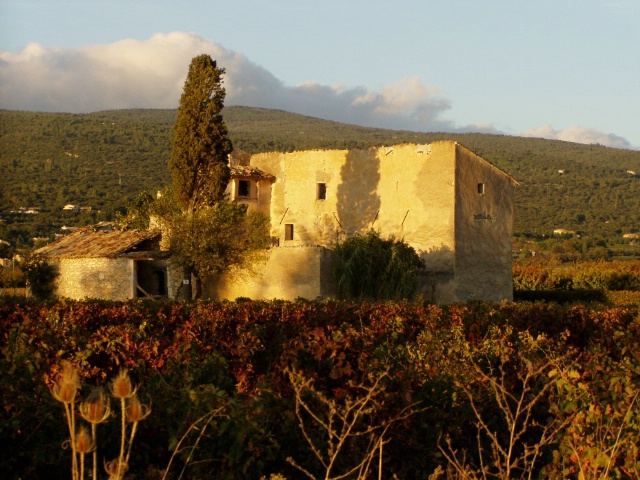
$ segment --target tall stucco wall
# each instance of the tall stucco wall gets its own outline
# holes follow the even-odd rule
[[[329,245],[335,243],[339,229],[337,207],[336,187],[339,183],[340,166],[344,161],[345,151],[306,151],[289,153],[266,153],[252,156],[251,165],[276,176],[276,180],[271,189],[271,237],[280,238],[280,246]],[[327,199],[323,200],[316,200],[318,182],[326,183],[327,187]],[[285,242],[285,224],[294,224],[294,239]]]
[[[409,144],[363,150],[338,150],[259,154],[251,157],[251,165],[275,175],[271,198],[271,235],[280,239],[280,245],[291,246],[321,245],[330,247],[346,236],[373,228],[385,237],[392,236],[403,239],[417,250],[426,263],[428,273],[421,292],[441,304],[474,299],[495,301],[512,298],[511,249],[512,201],[513,180],[472,152],[452,141],[440,141],[425,145]],[[326,185],[326,199],[318,199],[318,182]],[[294,233],[292,241],[285,238],[286,224],[293,225]],[[480,194],[478,184],[482,184],[484,189]]]
[[[109,259],[105,258],[84,258],[80,259],[62,259],[57,262],[59,275],[56,281],[56,292],[58,296],[74,299],[92,298],[116,300],[127,300],[134,297],[134,261],[126,258]]]
[[[420,253],[433,271],[451,271],[453,267],[454,234],[455,142],[437,142],[430,145],[403,145],[365,150],[337,150],[258,154],[251,157],[251,165],[275,175],[277,180],[273,185],[271,194],[271,235],[280,239],[280,245],[292,246],[313,245],[331,246],[344,236],[374,228],[384,236],[403,238]],[[285,240],[285,224],[292,224],[294,229],[293,240]],[[317,199],[318,182],[326,185],[326,199]]]
[[[447,287],[451,291],[441,290],[440,295],[448,301],[448,293],[456,302],[472,299],[491,301],[512,300],[513,296],[511,246],[512,222],[513,218],[512,201],[514,182],[502,172],[464,147],[457,145],[456,179],[457,187],[455,220],[456,224],[455,271],[455,281]]]
[[[209,281],[205,287],[204,293],[208,298],[233,300],[239,297],[245,297],[253,299],[275,299],[294,300],[299,297],[310,299],[314,299],[321,296],[326,297],[334,296],[335,292],[332,275],[333,269],[333,255],[331,251],[321,247],[299,246],[297,247],[281,247],[271,248],[267,259],[265,263],[253,265],[252,271],[242,271],[223,275]]]
[[[436,142],[428,145],[403,145],[380,149],[380,178],[378,190],[381,201],[379,220],[376,224],[383,236],[393,235],[397,238],[402,238],[420,254],[430,272],[449,272],[453,270],[454,251],[455,157],[455,142]]]

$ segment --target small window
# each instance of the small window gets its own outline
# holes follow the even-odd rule
[[[285,239],[286,241],[291,240],[293,240],[294,230],[294,225],[292,224],[285,224]]]
[[[326,198],[326,183],[317,183],[317,199],[320,200],[325,200]]]
[[[485,194],[485,184],[483,183],[478,183],[477,188],[478,194],[482,194],[481,195]]]
[[[250,185],[249,181],[245,180],[240,180],[238,186],[238,197],[249,197],[250,191]]]

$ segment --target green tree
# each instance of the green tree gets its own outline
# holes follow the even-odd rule
[[[247,206],[229,202],[220,202],[214,206],[202,208],[190,214],[180,213],[173,216],[171,220],[170,246],[172,253],[186,271],[190,272],[195,279],[196,297],[200,297],[202,292],[202,280],[223,272],[235,269],[250,269],[251,265],[262,257],[269,245],[268,236],[268,217],[256,212],[247,212]]]
[[[172,153],[169,165],[172,174],[174,192],[179,205],[187,212],[192,212],[202,207],[210,207],[222,200],[230,177],[228,158],[233,149],[221,112],[226,92],[222,84],[222,76],[226,70],[217,67],[216,63],[209,55],[203,54],[192,59],[181,98],[177,117],[173,132]]]
[[[26,283],[32,295],[39,300],[47,300],[54,297],[55,289],[55,280],[58,276],[58,272],[55,266],[49,263],[46,259],[33,255],[29,255],[25,259],[21,266],[26,278]]]
[[[192,59],[182,95],[174,130],[172,155],[169,164],[173,179],[173,191],[157,204],[157,212],[167,224],[170,237],[170,247],[175,258],[182,266],[185,276],[183,297],[188,298],[192,296],[190,279],[194,276],[196,284],[196,297],[200,296],[202,280],[210,276],[235,267],[248,267],[259,252],[268,246],[268,218],[258,213],[247,213],[247,207],[229,202],[225,193],[230,177],[228,158],[233,149],[221,112],[225,96],[222,80],[223,71],[209,55],[203,54]]]
[[[148,229],[150,220],[151,209],[153,208],[154,198],[152,194],[146,190],[141,192],[134,198],[128,202],[125,208],[126,213],[116,212],[116,221],[126,228],[141,229]]]

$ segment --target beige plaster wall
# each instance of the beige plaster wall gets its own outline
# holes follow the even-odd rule
[[[92,298],[118,300],[127,300],[134,297],[134,264],[133,260],[125,258],[110,259],[104,258],[84,259],[62,259],[57,262],[59,274],[56,281],[56,292],[58,296],[74,299]]]
[[[450,297],[460,301],[471,299],[491,301],[513,300],[511,244],[513,212],[512,207],[512,199],[515,182],[502,172],[464,147],[457,145],[456,181],[457,185],[456,207],[455,280],[448,295],[441,293],[446,302]],[[478,192],[478,183],[483,183],[485,187],[484,194]]]
[[[205,287],[205,296],[215,299],[223,299],[234,300],[239,297],[245,297],[253,299],[275,299],[294,300],[299,297],[313,299],[322,296],[334,297],[335,291],[332,278],[333,264],[332,252],[322,247],[278,247],[270,249],[268,258],[265,263],[255,265],[252,271],[243,271],[222,275],[210,281]]]
[[[403,238],[419,252],[433,271],[450,271],[453,267],[454,232],[454,208],[455,142],[437,142],[429,145],[417,145],[411,144],[365,150],[325,150],[285,153],[266,153],[252,156],[251,165],[275,175],[276,179],[271,191],[271,235],[280,239],[280,246],[322,245],[331,247],[340,239],[358,232],[364,232],[373,227],[383,235]],[[318,182],[326,183],[326,200],[316,199]],[[285,224],[294,224],[294,240],[285,240]]]
[[[420,254],[430,272],[449,272],[453,270],[454,251],[455,155],[455,142],[437,142],[429,145],[402,145],[378,150],[381,157],[379,191],[381,202],[379,218],[374,226],[385,236],[393,235],[397,238],[402,238]]]

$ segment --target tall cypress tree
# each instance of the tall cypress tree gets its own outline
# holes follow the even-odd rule
[[[223,199],[225,190],[230,179],[230,170],[228,164],[228,156],[233,149],[221,112],[226,92],[222,84],[222,76],[226,70],[217,67],[216,63],[209,55],[203,54],[192,59],[180,102],[172,143],[172,154],[169,166],[172,174],[175,197],[184,211],[193,212],[201,208],[214,205]]]
[[[155,209],[169,227],[171,247],[174,260],[182,267],[184,278],[181,289],[181,296],[186,299],[192,299],[192,288],[191,279],[195,280],[197,298],[202,292],[202,280],[231,267],[246,267],[263,255],[268,244],[269,218],[256,212],[247,213],[247,206],[225,201],[225,191],[230,179],[228,156],[232,151],[232,144],[228,137],[228,131],[221,114],[226,91],[222,86],[223,69],[219,68],[209,55],[203,54],[192,59],[182,95],[174,130],[172,156],[169,165],[173,179],[173,197],[176,202],[156,202]]]

